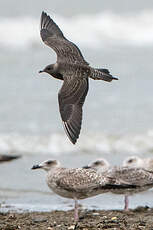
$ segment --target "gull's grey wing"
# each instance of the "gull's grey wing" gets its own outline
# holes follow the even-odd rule
[[[41,28],[40,33],[41,37],[45,44],[52,48],[55,51],[57,55],[57,62],[64,62],[71,63],[69,62],[81,63],[87,65],[89,64],[84,60],[84,59],[78,47],[74,44],[66,39],[63,34],[59,27],[56,24],[45,12],[42,12],[41,19]]]
[[[71,192],[75,192],[85,194],[95,194],[99,194],[105,192],[107,192],[112,189],[121,189],[134,188],[136,187],[132,185],[122,184],[116,185],[118,184],[111,183],[109,178],[96,173],[96,171],[92,169],[83,169],[77,168],[79,169],[71,169],[64,172],[62,172],[62,174],[56,182],[57,186],[61,189],[61,188],[67,191]]]
[[[83,191],[84,193],[90,190],[90,189],[94,189],[99,187],[99,189],[102,184],[104,184],[106,183],[102,181],[102,177],[98,176],[94,170],[86,170],[78,168],[76,169],[71,169],[66,171],[62,173],[58,180],[56,182],[57,186],[66,190],[72,191],[75,192],[79,192]]]
[[[128,185],[129,184],[137,186],[143,186],[151,184],[153,184],[153,173],[148,172],[148,171],[141,168],[136,168],[122,167],[118,167],[120,168],[115,168],[110,172],[108,172],[109,176],[113,176],[111,177],[116,178],[116,184],[120,184],[124,183]]]
[[[82,79],[72,78],[64,78],[64,82],[62,87],[58,95],[60,113],[64,126],[67,135],[73,144],[75,144],[79,136],[81,127],[82,119],[82,107],[84,103],[86,96],[88,92],[88,87],[89,87],[87,78]]]

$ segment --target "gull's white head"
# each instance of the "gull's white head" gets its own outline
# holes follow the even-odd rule
[[[139,158],[141,157],[136,156],[132,156],[130,157],[129,157],[123,161],[123,166],[128,167],[142,167],[143,168],[144,167],[144,163],[143,159]]]
[[[95,169],[99,172],[107,170],[110,166],[109,162],[107,160],[103,159],[99,159],[95,161],[86,166],[82,167],[87,169],[90,168]]]
[[[152,171],[153,171],[153,158],[146,158],[144,163],[145,165],[145,169]]]
[[[48,160],[46,161],[45,161],[37,165],[35,165],[31,168],[34,169],[44,169],[45,171],[49,171],[56,168],[60,166],[60,162],[56,160]]]

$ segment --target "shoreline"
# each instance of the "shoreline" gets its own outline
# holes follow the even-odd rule
[[[19,229],[24,230],[54,230],[68,230],[79,229],[86,230],[105,229],[120,230],[118,229],[124,230],[128,229],[129,230],[143,229],[148,230],[153,228],[153,208],[143,207],[139,207],[135,209],[127,211],[109,210],[108,211],[102,210],[79,210],[79,215],[80,219],[76,227],[74,222],[73,215],[73,210],[67,211],[38,212],[14,213],[16,212],[0,213],[0,229],[5,230],[15,230]]]

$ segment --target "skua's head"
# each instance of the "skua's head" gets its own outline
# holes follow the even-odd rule
[[[59,161],[55,160],[48,160],[46,161],[45,161],[37,165],[35,165],[30,169],[44,169],[46,171],[50,171],[51,169],[55,169],[55,168],[60,166],[60,165]]]
[[[130,157],[129,157],[123,161],[123,166],[128,167],[144,167],[144,164],[143,159],[139,158],[141,157],[136,156],[132,156]]]
[[[43,72],[50,74],[51,76],[53,72],[54,74],[55,70],[55,65],[53,64],[49,64],[51,65],[47,65],[44,69],[39,71],[39,73],[45,73]]]
[[[99,171],[103,171],[108,169],[110,165],[107,160],[103,159],[99,159],[95,161],[88,165],[83,167],[83,168],[87,169],[90,168],[95,169]]]

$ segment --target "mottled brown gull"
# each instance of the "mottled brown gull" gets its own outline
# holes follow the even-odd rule
[[[128,210],[129,203],[128,196],[131,195],[145,191],[153,187],[153,172],[145,170],[146,169],[141,168],[137,168],[121,167],[113,167],[107,171],[107,175],[111,177],[116,178],[116,184],[120,184],[121,183],[133,185],[133,187],[125,189],[124,190],[121,188],[114,189],[114,188],[110,190],[112,193],[119,194],[124,194],[125,196],[125,203],[124,210]]]
[[[73,43],[66,39],[64,35],[60,29],[52,19],[44,12],[42,12],[41,19],[41,29],[40,34],[43,41],[47,45],[55,51],[57,55],[57,61],[55,64],[51,64],[45,67],[40,73],[45,72],[57,79],[64,80],[62,87],[58,94],[59,108],[65,131],[71,142],[75,144],[79,136],[81,128],[82,118],[82,109],[88,90],[89,85],[88,80],[89,77],[95,80],[103,80],[109,82],[113,80],[118,80],[109,73],[109,70],[101,68],[99,69],[90,67],[88,63],[85,60],[78,47]]]
[[[78,221],[78,204],[77,200],[80,199],[84,199],[90,197],[95,196],[99,194],[107,192],[111,189],[115,188],[122,187],[123,189],[127,187],[127,185],[123,183],[118,184],[117,186],[114,182],[113,177],[107,177],[107,175],[103,175],[96,172],[96,170],[92,169],[76,168],[70,169],[61,167],[59,162],[56,160],[48,160],[38,165],[34,165],[31,169],[37,169],[41,168],[47,171],[47,183],[50,189],[57,194],[63,197],[74,199],[75,203],[74,213],[74,217],[75,221]]]
[[[110,167],[109,163],[104,159],[100,159],[93,162],[92,163],[88,165],[90,166],[84,168],[89,168],[97,170],[98,173],[102,173],[103,176],[107,175],[107,177],[113,178],[115,184],[117,185],[124,184],[130,185],[132,186],[128,188],[122,187],[118,187],[110,188],[110,190],[109,191],[115,194],[124,194],[125,198],[124,202],[125,202],[124,210],[128,210],[129,203],[128,196],[137,193],[145,191],[153,187],[153,172],[149,171],[146,170],[142,168],[132,167],[133,168],[127,167],[121,167],[113,166],[115,167]]]

